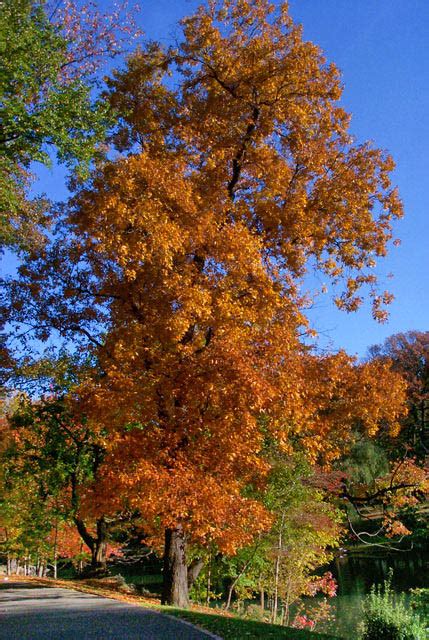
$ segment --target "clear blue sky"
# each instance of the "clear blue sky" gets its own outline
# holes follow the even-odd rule
[[[319,298],[311,314],[312,322],[321,333],[322,346],[343,347],[350,353],[363,356],[368,346],[382,341],[390,334],[410,329],[429,330],[429,41],[429,0],[290,0],[290,10],[294,20],[303,24],[305,38],[320,45],[329,61],[334,61],[343,73],[344,88],[343,105],[353,116],[351,129],[359,141],[371,139],[379,146],[390,151],[397,162],[395,178],[405,205],[405,218],[396,227],[396,234],[402,241],[400,248],[393,248],[378,270],[381,275],[393,272],[395,278],[385,283],[395,296],[388,324],[380,325],[373,321],[368,306],[355,314],[345,314],[335,310],[327,295]],[[140,23],[148,38],[169,42],[176,31],[176,21],[192,11],[199,3],[194,0],[141,0]],[[53,197],[60,197],[58,169],[53,173],[41,171],[41,188]],[[107,8],[109,0],[99,0],[98,4]]]

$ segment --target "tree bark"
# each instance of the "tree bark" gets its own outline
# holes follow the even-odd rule
[[[57,557],[58,555],[57,550],[58,552],[58,519],[56,519],[55,524],[55,535],[54,544],[53,557],[53,561],[54,579],[57,579],[58,571]]]
[[[207,578],[206,599],[206,603],[208,607],[210,603],[211,593],[211,566],[212,568],[211,557],[210,559],[207,572]]]
[[[190,590],[194,584],[200,573],[204,565],[204,560],[199,558],[193,560],[187,569],[187,574],[188,590]]]
[[[97,529],[97,535],[95,539],[93,539],[93,547],[91,550],[91,572],[97,575],[105,575],[107,572],[107,524],[104,518],[97,519],[96,527]]]
[[[277,555],[276,555],[274,575],[274,596],[273,600],[272,623],[276,624],[278,612],[278,604],[279,600],[278,593],[281,562],[282,544],[283,529],[284,527],[285,514],[283,512],[282,516],[278,539]]]
[[[104,517],[99,518],[96,522],[96,535],[92,536],[87,529],[85,524],[82,519],[76,516],[74,520],[81,537],[90,550],[91,554],[91,563],[89,567],[83,570],[82,577],[99,577],[107,575],[107,551],[108,529],[108,525]]]
[[[182,528],[180,526],[174,529],[165,529],[165,536],[164,558],[163,575],[163,587],[161,604],[173,605],[182,608],[186,608],[189,606],[188,583],[188,572],[186,560],[186,539]]]

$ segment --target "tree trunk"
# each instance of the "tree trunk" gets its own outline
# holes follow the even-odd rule
[[[204,560],[199,558],[193,560],[187,569],[187,574],[188,590],[190,590],[194,584],[200,573],[204,565]]]
[[[10,574],[13,575],[17,575],[18,571],[18,562],[16,558],[12,557],[11,559],[10,557]]]
[[[58,517],[55,522],[55,535],[54,542],[53,557],[53,561],[54,579],[57,579],[58,571],[57,563],[58,539]]]
[[[211,591],[211,569],[212,565],[211,558],[210,556],[209,563],[207,573],[207,578],[206,599],[206,603],[208,607],[210,603]]]
[[[188,573],[186,559],[186,541],[184,531],[180,526],[174,529],[165,529],[165,536],[164,558],[163,575],[163,590],[161,603],[164,604],[174,605],[181,608],[186,608],[189,606],[188,583]]]
[[[92,536],[87,529],[83,520],[79,517],[75,516],[74,520],[81,537],[91,552],[91,563],[89,567],[82,572],[82,577],[99,577],[107,574],[107,550],[108,526],[104,517],[99,518],[96,523],[96,536]]]
[[[278,538],[277,554],[275,562],[274,579],[274,590],[273,605],[272,618],[271,622],[275,625],[277,621],[279,597],[278,596],[279,582],[281,562],[282,544],[283,529],[284,525],[285,515],[283,512]]]
[[[236,582],[236,580],[234,580],[230,585],[228,589],[227,601],[226,601],[225,605],[225,609],[227,612],[230,608],[232,600],[233,593]]]
[[[83,570],[83,561],[82,557],[83,551],[83,540],[80,545],[80,557],[78,565],[78,573],[79,575],[82,574]]]
[[[257,544],[252,555],[246,562],[239,573],[235,578],[229,587],[228,591],[228,595],[226,603],[224,607],[227,612],[231,605],[233,593],[236,585],[239,580],[245,573],[252,563],[258,548]],[[239,607],[239,602],[238,605]]]
[[[91,550],[91,573],[94,575],[103,575],[107,574],[107,524],[103,517],[97,520],[97,535],[93,542],[93,546]]]

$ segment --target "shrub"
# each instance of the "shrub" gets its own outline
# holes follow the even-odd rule
[[[414,610],[425,620],[429,620],[429,589],[420,588],[411,590],[411,605]]]
[[[371,591],[364,601],[364,616],[362,640],[426,640],[428,636],[424,625],[417,614],[407,607],[403,594],[399,595],[395,594],[391,587],[391,575],[382,586],[373,586]]]

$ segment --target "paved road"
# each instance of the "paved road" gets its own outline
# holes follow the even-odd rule
[[[97,596],[60,588],[39,587],[26,583],[9,583],[0,583],[0,640],[206,640],[212,636],[182,622],[144,608]]]

